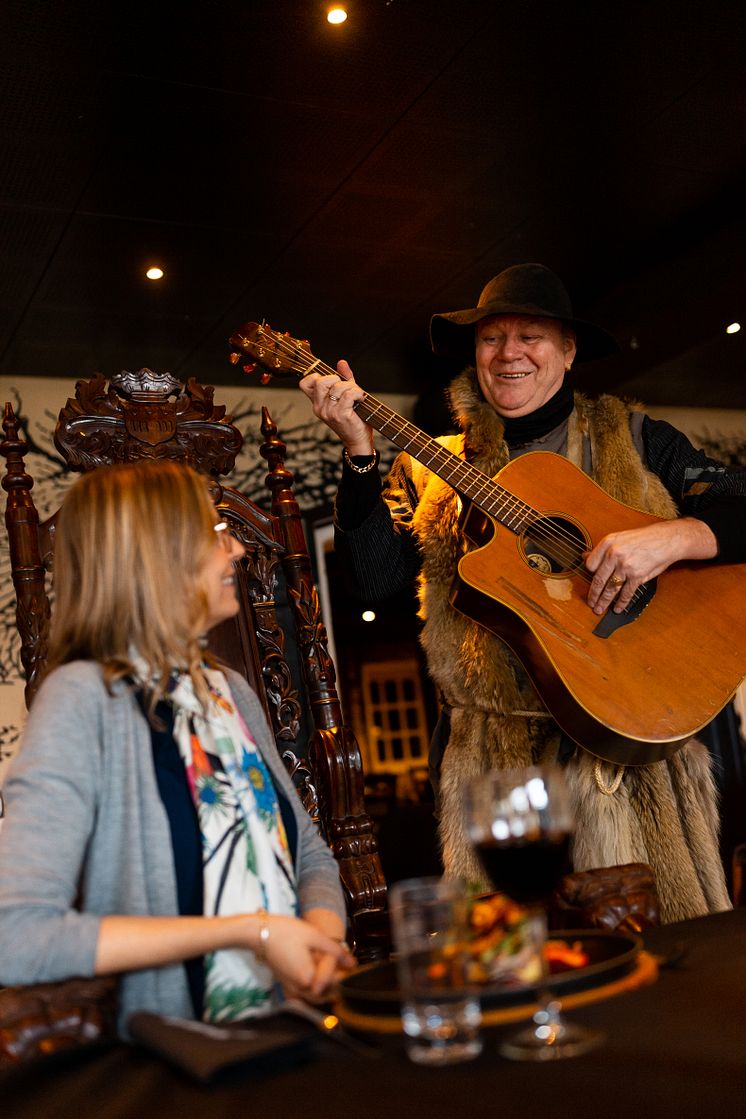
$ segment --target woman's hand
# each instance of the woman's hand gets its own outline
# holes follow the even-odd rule
[[[344,942],[344,926],[337,914],[324,908],[316,908],[307,911],[304,915],[304,919],[320,931],[333,939],[345,949],[345,956],[340,960],[335,961],[328,954],[316,954],[316,963],[317,969],[316,982],[320,987],[320,994],[322,998],[327,995],[332,985],[349,970],[356,966],[356,960]]]
[[[305,919],[271,915],[266,918],[269,934],[265,950],[266,960],[274,973],[288,991],[306,998],[318,998],[326,992],[338,970],[353,967],[355,961],[342,941],[327,934],[318,924],[339,928],[340,923],[334,914],[328,913],[329,917],[334,918],[334,926],[321,915],[329,912],[321,909],[310,911]]]
[[[364,396],[364,392],[356,383],[350,366],[345,360],[337,364],[338,376],[322,375],[314,372],[301,380],[299,386],[312,403],[314,414],[326,424],[343,441],[349,456],[374,454],[373,439],[373,429],[360,418],[354,410],[354,404]]]

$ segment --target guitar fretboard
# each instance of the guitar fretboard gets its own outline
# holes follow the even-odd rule
[[[524,532],[541,520],[541,515],[533,508],[496,483],[482,471],[463,460],[377,399],[367,393],[353,406],[361,418],[448,483],[460,494],[516,534]],[[335,370],[313,355],[306,344],[273,330],[265,324],[247,323],[230,338],[231,344],[253,357],[265,371],[264,380],[290,371],[301,377],[315,371],[324,376],[335,376]],[[544,529],[544,537],[550,544],[553,531],[549,534]],[[231,359],[235,361],[240,358],[237,352]],[[252,372],[254,365],[243,368]],[[577,562],[573,550],[572,563]]]
[[[355,410],[363,420],[392,441],[397,447],[411,455],[447,482],[461,494],[515,533],[526,531],[538,517],[537,511],[496,483],[480,470],[460,458],[377,399],[366,393],[355,405]]]

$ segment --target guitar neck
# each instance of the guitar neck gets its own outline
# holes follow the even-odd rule
[[[377,399],[366,393],[354,404],[355,411],[367,423],[444,480],[465,498],[515,533],[521,533],[540,517],[536,510],[496,483],[483,472],[460,458]],[[273,330],[268,325],[253,323],[245,324],[230,337],[230,344],[238,349],[230,356],[233,363],[239,362],[241,353],[250,355],[254,360],[251,365],[244,365],[245,372],[253,372],[257,364],[263,369],[262,382],[267,383],[273,376],[292,373],[301,378],[315,371],[324,376],[336,376],[335,371],[311,353],[307,342],[302,342]]]
[[[537,515],[533,508],[517,498],[490,478],[482,471],[463,460],[377,399],[366,393],[354,406],[356,413],[367,423],[452,486],[457,492],[514,532],[519,533],[528,527]]]

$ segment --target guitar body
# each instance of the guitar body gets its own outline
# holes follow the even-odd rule
[[[463,528],[469,538],[482,546],[462,557],[451,595],[452,605],[499,636],[518,656],[551,714],[568,735],[591,753],[617,764],[643,764],[666,758],[717,715],[746,676],[746,565],[677,564],[657,578],[650,601],[630,620],[602,637],[596,628],[611,625],[611,612],[603,619],[586,605],[590,577],[542,553],[542,534],[514,533],[473,505],[468,510]],[[545,516],[551,533],[571,542],[573,554],[595,545],[608,532],[643,527],[658,519],[613,500],[588,477],[561,456],[536,451],[509,463],[495,478],[501,486]]]

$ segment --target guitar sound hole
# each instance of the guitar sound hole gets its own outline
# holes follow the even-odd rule
[[[559,576],[573,573],[584,566],[583,555],[590,547],[590,541],[579,526],[565,517],[544,517],[536,520],[528,531],[522,534],[520,540],[521,551],[528,565],[543,574]]]

